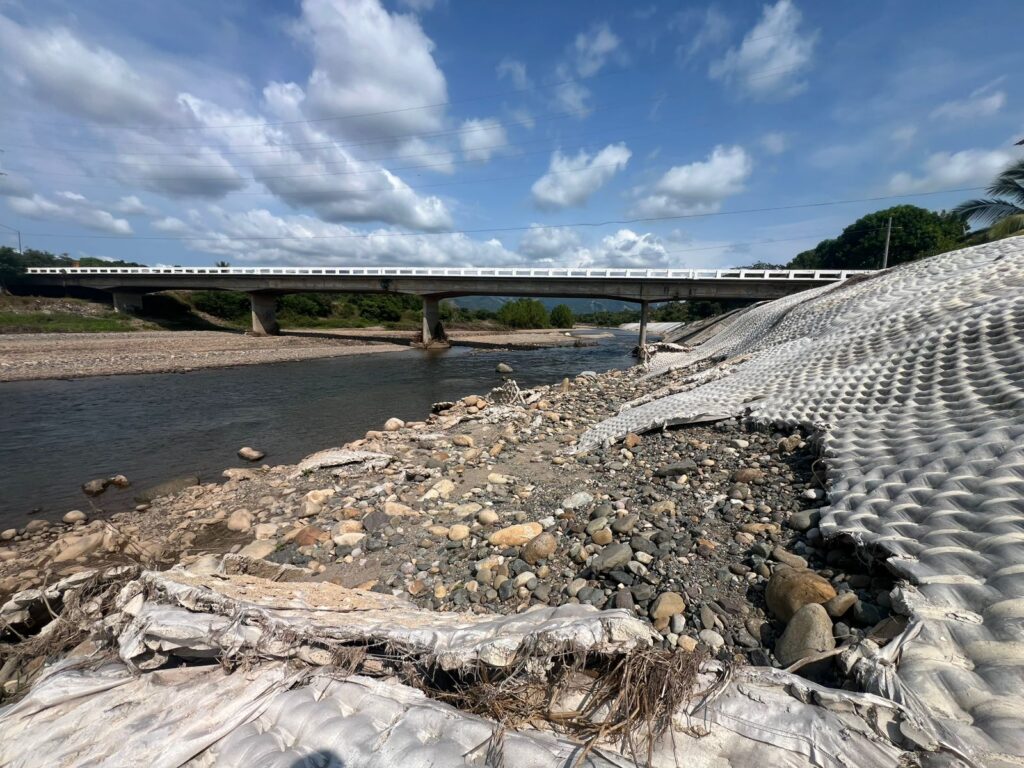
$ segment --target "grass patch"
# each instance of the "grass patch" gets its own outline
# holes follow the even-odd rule
[[[25,313],[0,311],[0,333],[78,333],[121,332],[135,330],[131,318],[114,314],[93,316],[86,316],[67,313],[55,313],[39,312]]]

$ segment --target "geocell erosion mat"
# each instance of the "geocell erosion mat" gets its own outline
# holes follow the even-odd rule
[[[1024,760],[1024,286],[1024,237],[932,257],[867,278],[802,293],[748,310],[721,333],[692,351],[655,356],[651,375],[704,361],[740,360],[721,377],[695,388],[625,409],[584,436],[584,447],[637,431],[738,415],[763,424],[798,426],[815,432],[828,473],[829,506],[822,511],[821,531],[828,537],[849,536],[866,551],[883,552],[891,569],[905,580],[897,594],[899,606],[913,621],[890,674],[865,676],[877,693],[907,705],[941,729],[945,738],[977,763],[1021,765]]]
[[[605,766],[757,767],[774,766],[1021,766],[1024,762],[1024,517],[1021,444],[1024,371],[1024,238],[926,259],[885,273],[751,307],[689,335],[683,348],[664,345],[651,361],[650,394],[584,435],[581,451],[638,431],[739,416],[766,427],[800,428],[814,435],[827,471],[830,506],[823,510],[821,532],[854,541],[864,556],[884,559],[897,578],[892,607],[910,621],[884,646],[865,638],[835,651],[835,664],[849,682],[837,689],[773,667],[728,667],[701,654],[662,647],[651,625],[625,610],[600,610],[588,605],[539,606],[513,616],[420,610],[402,597],[307,580],[300,569],[228,554],[159,572],[133,567],[74,575],[43,590],[26,590],[2,607],[4,618],[14,629],[31,618],[44,628],[23,642],[26,657],[51,659],[22,698],[0,710],[0,766],[228,766],[247,767]],[[660,391],[659,372],[692,366],[692,376]]]

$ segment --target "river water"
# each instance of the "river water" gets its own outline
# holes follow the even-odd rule
[[[427,353],[417,350],[166,374],[154,374],[0,384],[0,529],[24,524],[32,512],[56,520],[71,508],[90,509],[79,487],[86,480],[122,473],[137,490],[180,475],[197,473],[204,482],[218,481],[224,467],[248,465],[235,455],[240,446],[251,445],[267,452],[266,463],[293,463],[312,452],[356,439],[393,416],[408,420],[424,420],[432,403],[486,392],[502,382],[494,367],[503,360],[515,368],[512,377],[522,386],[556,382],[585,370],[603,371],[633,365],[634,333],[614,332],[591,347],[512,351],[474,350],[463,348]],[[107,512],[130,508],[134,489],[109,489],[99,500]]]

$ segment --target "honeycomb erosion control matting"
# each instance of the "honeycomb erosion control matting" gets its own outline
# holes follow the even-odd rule
[[[652,375],[702,361],[744,358],[718,379],[684,392],[624,410],[583,435],[581,450],[620,438],[629,432],[744,414],[757,423],[814,430],[827,469],[829,506],[823,509],[821,529],[827,538],[846,534],[864,547],[887,553],[889,566],[908,582],[898,596],[898,606],[919,624],[920,634],[907,644],[896,666],[894,696],[912,697],[981,763],[1024,765],[1024,236],[929,258],[863,279],[812,290],[750,309],[701,346],[688,353],[658,354],[652,362]]]

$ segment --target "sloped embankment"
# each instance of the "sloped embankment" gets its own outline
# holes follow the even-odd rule
[[[1024,753],[1024,471],[1024,237],[938,256],[862,280],[811,291],[749,310],[699,348],[655,356],[651,375],[708,361],[733,361],[720,377],[689,390],[643,401],[587,432],[580,442],[585,449],[638,431],[741,415],[754,422],[814,430],[828,471],[829,506],[822,510],[821,531],[827,537],[851,537],[864,550],[882,551],[891,570],[907,581],[895,594],[894,604],[914,620],[896,643],[902,650],[893,668],[872,670],[863,682],[882,695],[907,704],[940,725],[952,745],[983,760],[1019,760]]]

